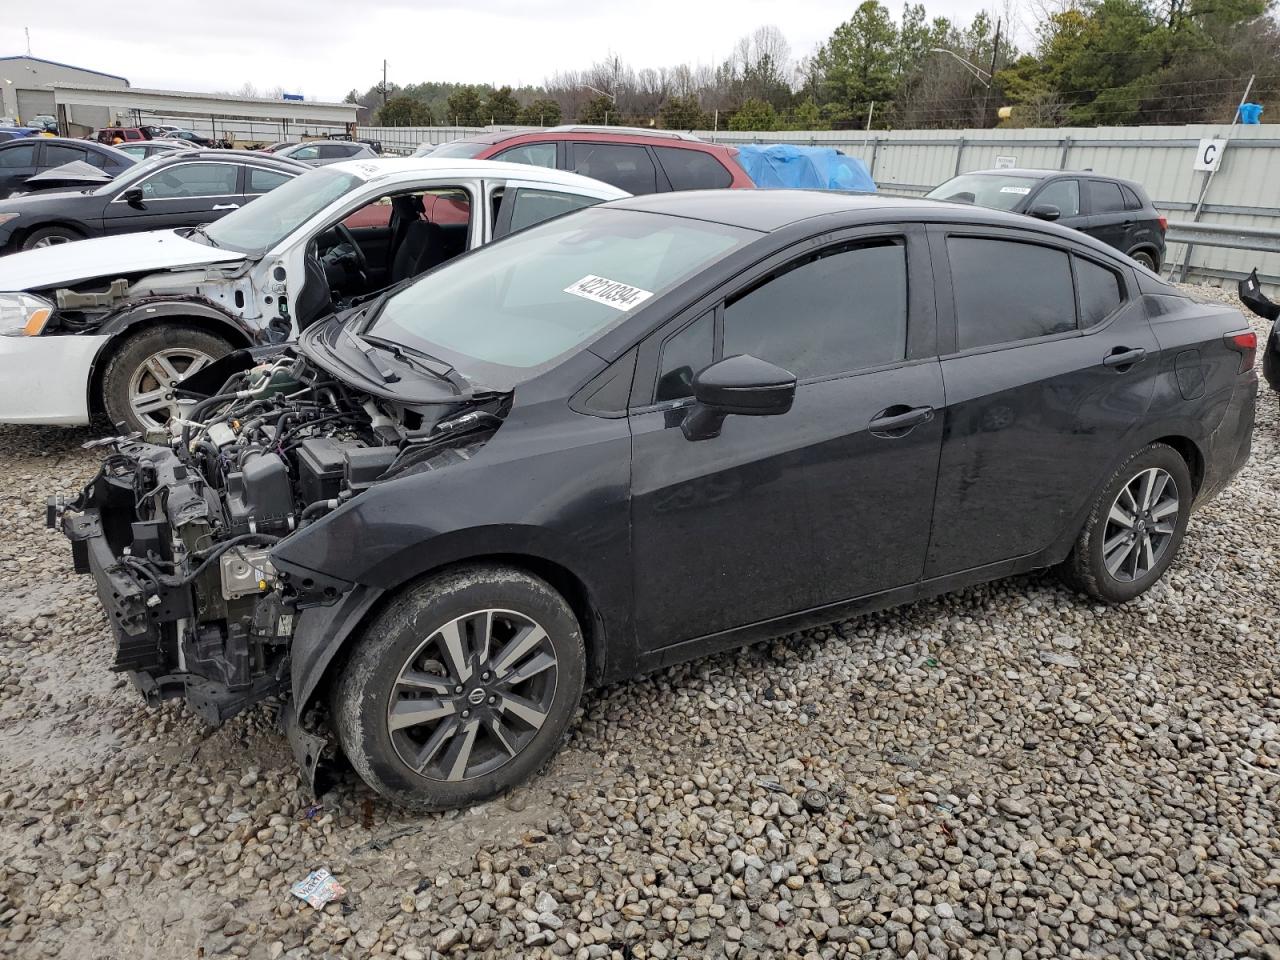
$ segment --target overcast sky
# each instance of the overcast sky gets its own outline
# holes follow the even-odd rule
[[[99,0],[0,0],[0,55],[26,53],[26,26],[34,56],[128,77],[133,86],[202,91],[236,90],[249,81],[262,90],[277,86],[323,101],[340,100],[352,87],[363,91],[380,80],[383,57],[388,60],[388,80],[402,84],[426,80],[520,85],[538,84],[556,70],[580,69],[613,51],[634,67],[719,62],[728,55],[736,38],[763,24],[775,24],[784,32],[796,57],[806,54],[854,11],[856,1],[788,0],[443,0],[413,3],[408,0],[309,0],[305,3],[259,0],[173,0],[163,4],[104,4]],[[934,0],[925,3],[929,14],[966,20],[989,3],[978,0]],[[887,5],[896,17],[902,4],[888,0]]]

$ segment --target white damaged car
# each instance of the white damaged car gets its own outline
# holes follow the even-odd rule
[[[413,278],[473,248],[552,217],[628,194],[604,183],[554,169],[490,161],[414,158],[350,161],[313,170],[215,222],[195,229],[121,235],[32,250],[0,258],[0,422],[76,425],[102,412],[123,432],[159,430],[177,410],[176,382],[237,348],[284,341],[336,309]]]

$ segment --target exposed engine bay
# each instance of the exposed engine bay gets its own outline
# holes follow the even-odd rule
[[[234,373],[212,396],[185,402],[186,416],[170,422],[167,442],[147,442],[135,436],[94,441],[109,449],[101,470],[73,503],[51,497],[48,519],[71,539],[76,572],[91,573],[118,641],[114,669],[128,673],[149,701],[182,696],[208,721],[215,724],[266,698],[289,696],[289,650],[299,609],[337,602],[340,590],[273,559],[273,547],[335,511],[373,485],[468,459],[502,424],[510,394],[462,395],[453,401],[415,407],[367,394],[332,376],[289,348],[272,359]]]

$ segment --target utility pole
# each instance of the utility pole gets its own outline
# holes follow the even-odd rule
[[[998,19],[994,39],[990,70],[988,71],[988,75],[993,81],[998,52],[1000,42],[1002,21]],[[982,104],[982,115],[980,124],[980,128],[985,129],[987,118],[987,110],[990,91],[990,82],[984,89]]]
[[[382,92],[384,103],[384,108],[387,104],[388,100],[387,73],[387,62],[384,58],[383,65]]]
[[[26,53],[29,58],[32,55],[30,39],[29,27],[24,27],[24,31],[26,38]]]

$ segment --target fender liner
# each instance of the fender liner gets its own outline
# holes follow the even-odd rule
[[[346,640],[385,592],[381,589],[358,584],[333,605],[309,607],[299,612],[291,648],[291,685],[293,702],[292,709],[299,718],[311,700],[333,657],[344,647]]]

